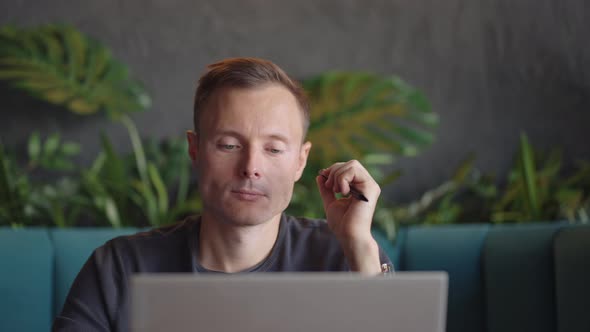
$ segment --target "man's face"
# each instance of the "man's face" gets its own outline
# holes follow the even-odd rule
[[[211,217],[221,221],[241,226],[261,224],[278,217],[287,208],[292,195],[294,183],[300,178],[305,166],[311,143],[302,144],[303,138],[303,115],[293,95],[283,86],[270,84],[258,88],[246,89],[227,88],[217,91],[210,98],[200,116],[199,133],[188,133],[189,145],[189,153],[197,169],[200,193],[203,201],[203,216]]]

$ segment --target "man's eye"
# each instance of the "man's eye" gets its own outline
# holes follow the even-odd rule
[[[227,144],[221,144],[218,146],[222,149],[227,150],[233,150],[237,148],[237,145]]]
[[[270,148],[269,151],[273,154],[277,154],[281,153],[281,150],[272,148]]]

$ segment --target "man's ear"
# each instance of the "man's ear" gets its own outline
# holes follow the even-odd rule
[[[197,161],[198,143],[199,143],[198,138],[198,134],[192,130],[188,130],[186,133],[188,144],[188,153],[190,158],[191,158],[193,165],[195,165]]]
[[[308,156],[311,148],[312,147],[312,143],[308,141],[301,145],[298,161],[298,167],[296,173],[296,177],[295,181],[298,181],[301,177],[306,165]]]

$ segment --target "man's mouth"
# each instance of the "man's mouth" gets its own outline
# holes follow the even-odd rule
[[[233,190],[231,191],[238,199],[248,201],[254,201],[262,198],[267,195],[262,192],[257,190],[247,189],[236,189],[238,190]]]

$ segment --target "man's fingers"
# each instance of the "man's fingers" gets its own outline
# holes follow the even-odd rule
[[[319,172],[328,178],[324,185],[334,193],[340,193],[348,196],[353,188],[360,191],[366,195],[379,197],[380,189],[377,184],[366,169],[356,160],[351,160],[349,161],[336,163],[329,167]]]
[[[324,208],[326,212],[331,203],[335,201],[336,199],[334,193],[331,189],[326,187],[325,184],[326,181],[322,175],[320,175],[316,177],[316,182],[321,195]]]
[[[335,180],[335,185],[337,185],[340,193],[344,195],[348,195],[350,191],[350,184],[354,182],[355,178],[354,171],[351,166],[345,165],[333,171],[333,175]]]
[[[358,162],[353,160],[343,164],[339,167],[332,170],[335,181],[343,195],[347,195],[350,193],[351,187],[362,183],[366,181],[370,177],[366,171]]]

